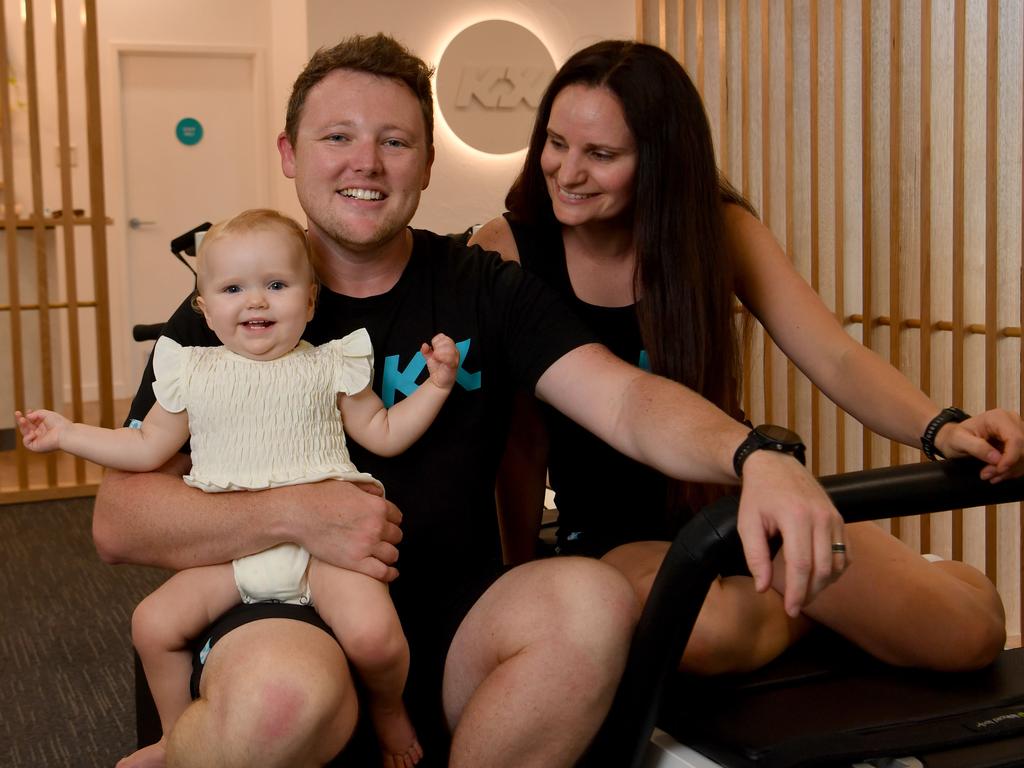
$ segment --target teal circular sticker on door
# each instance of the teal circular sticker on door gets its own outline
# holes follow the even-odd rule
[[[203,127],[199,121],[191,117],[187,117],[182,119],[177,123],[175,131],[177,139],[184,145],[189,146],[199,143],[203,136]]]

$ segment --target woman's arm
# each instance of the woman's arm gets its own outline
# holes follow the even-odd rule
[[[516,394],[513,402],[509,433],[496,481],[496,499],[504,562],[508,565],[517,565],[534,559],[543,512],[546,484],[548,449],[547,434],[536,399],[524,392]]]
[[[737,296],[763,325],[788,358],[831,399],[872,431],[916,448],[928,423],[938,414],[940,408],[889,363],[848,335],[807,282],[798,274],[768,228],[740,206],[726,204],[724,211],[727,244],[737,261]],[[995,480],[1024,469],[1020,464],[1024,438],[1019,415],[996,409],[959,425],[949,423],[938,432],[936,444],[946,457],[972,455],[989,464],[982,476]]]
[[[520,262],[517,246],[514,237],[507,221],[503,216],[498,216],[488,222],[475,232],[468,242],[469,245],[478,245],[486,250],[499,253],[505,261]]]
[[[110,468],[138,472],[152,471],[160,467],[177,452],[189,435],[187,412],[171,413],[155,403],[139,428],[110,429],[70,421],[59,414],[45,410],[36,410],[23,414],[16,412],[16,419],[26,447],[37,452],[60,450]]]

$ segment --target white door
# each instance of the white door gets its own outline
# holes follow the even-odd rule
[[[121,51],[119,55],[122,109],[123,165],[125,172],[126,263],[128,272],[130,325],[163,322],[195,285],[193,276],[169,251],[170,240],[204,221],[215,222],[247,208],[268,206],[266,147],[257,145],[262,141],[260,105],[256,96],[257,65],[254,55],[197,52]],[[150,345],[134,345],[132,366],[136,379],[144,364]],[[197,139],[196,124],[201,127],[201,139]]]

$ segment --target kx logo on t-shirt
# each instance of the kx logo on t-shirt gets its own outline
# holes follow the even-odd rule
[[[405,396],[411,395],[418,387],[416,382],[426,367],[426,359],[418,350],[404,369],[399,369],[399,355],[386,356],[384,360],[382,377],[381,398],[386,407],[390,408],[395,402],[396,392],[400,392]],[[472,340],[467,339],[455,344],[460,354],[460,361],[455,382],[468,391],[479,389],[481,385],[481,372],[469,373],[464,367]]]

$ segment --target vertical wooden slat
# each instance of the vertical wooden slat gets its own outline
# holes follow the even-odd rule
[[[40,136],[39,101],[35,37],[35,0],[26,0],[24,4],[25,14],[25,41],[27,104],[29,131],[29,152],[30,156],[33,241],[36,265],[39,337],[39,356],[41,365],[42,407],[49,409],[55,408],[49,286],[45,225],[43,221],[43,190]],[[45,460],[47,483],[51,487],[57,484],[56,454],[48,454]]]
[[[61,168],[60,176],[63,217],[61,229],[63,235],[67,302],[67,325],[69,341],[69,370],[71,382],[72,418],[75,422],[82,422],[84,415],[84,409],[82,393],[82,379],[76,259],[73,214],[69,115],[68,98],[66,47],[64,20],[64,0],[55,0],[55,42],[59,148]],[[81,458],[75,458],[75,479],[78,484],[85,484],[85,463]]]
[[[953,223],[952,306],[952,359],[953,363],[952,380],[953,403],[962,407],[964,392],[963,372],[964,312],[963,278],[964,274],[965,202],[964,186],[965,162],[964,132],[965,46],[965,0],[956,0],[954,8],[954,84],[953,147],[954,154],[953,173]],[[958,560],[963,558],[963,510],[953,510],[952,521],[952,558]]]
[[[84,35],[87,141],[89,149],[89,193],[91,216],[91,241],[94,285],[97,352],[98,363],[97,367],[100,402],[100,425],[109,428],[114,427],[110,310],[107,260],[106,215],[103,173],[103,151],[102,147],[99,60],[97,33],[96,0],[84,0],[86,19]]]
[[[874,313],[872,298],[873,284],[873,234],[872,219],[873,213],[872,178],[872,43],[871,0],[861,0],[861,70],[862,118],[861,122],[863,153],[862,158],[862,178],[863,200],[862,223],[862,322],[863,344],[869,348],[873,347]],[[872,437],[867,427],[863,427],[863,468],[872,467]]]
[[[836,3],[834,7],[834,58],[835,62],[834,85],[834,111],[833,120],[834,142],[834,234],[835,314],[840,324],[845,326],[846,319],[845,298],[845,259],[844,236],[845,223],[844,210],[845,203],[844,184],[844,88],[843,3]],[[836,458],[836,472],[845,472],[845,414],[837,407],[835,444]]]
[[[770,182],[770,151],[771,147],[770,98],[770,49],[769,0],[761,0],[760,16],[761,34],[761,107],[762,117],[761,121],[762,139],[761,155],[762,159],[762,190],[761,211],[762,219],[767,226],[771,227]],[[766,331],[763,335],[763,382],[764,418],[766,422],[773,422],[772,343]]]
[[[816,294],[820,292],[820,272],[819,255],[820,251],[819,200],[819,172],[818,168],[819,138],[819,110],[818,99],[819,83],[817,2],[809,2],[809,51],[808,74],[809,79],[810,163],[810,230],[811,242],[810,269],[811,285]],[[812,449],[811,456],[811,469],[814,476],[820,474],[820,394],[816,386],[812,386],[810,394],[811,432]]]
[[[704,38],[704,0],[696,0],[695,15],[696,51],[696,65],[697,87],[703,99],[705,93],[705,61]]]
[[[3,177],[5,181],[3,193],[5,210],[4,217],[8,288],[8,301],[10,306],[11,358],[12,364],[10,373],[15,408],[26,409],[24,354],[21,315],[19,252],[15,203],[15,181],[13,151],[12,120],[3,118],[0,122],[0,133]],[[0,83],[0,115],[11,116],[10,92],[7,86],[10,77],[6,13],[0,13]],[[27,452],[19,439],[16,443],[16,471],[18,487],[26,490],[28,486]]]
[[[685,53],[686,51],[686,4],[685,0],[677,0],[678,7],[677,18],[677,29],[679,53],[679,60],[685,69],[686,63]]]
[[[665,50],[667,42],[667,25],[666,20],[667,10],[666,5],[668,0],[658,0],[658,35],[659,47]]]
[[[740,117],[741,149],[741,189],[744,196],[749,200],[750,194],[750,144],[748,127],[750,122],[749,42],[749,0],[740,0],[740,67],[741,71],[740,94],[741,113]]]
[[[784,116],[785,134],[784,148],[785,154],[785,215],[786,249],[792,261],[795,257],[795,218],[793,209],[794,191],[794,161],[793,138],[794,123],[793,106],[793,41],[792,0],[784,0]],[[787,357],[786,362],[786,380],[787,426],[792,430],[796,430],[796,373],[794,364]]]
[[[729,125],[727,59],[726,8],[727,0],[718,0],[718,58],[719,80],[719,128],[718,151],[719,165],[722,172],[728,177],[729,173]]]
[[[901,174],[902,120],[901,54],[902,48],[900,7],[902,0],[890,0],[890,40],[889,165],[890,209],[889,232],[889,311],[890,315],[889,338],[889,359],[894,368],[900,370],[902,320],[901,303],[901,252],[900,245],[901,223]],[[899,464],[899,442],[890,439],[889,446],[889,465]],[[902,530],[902,519],[894,516],[890,521],[891,534],[899,538]]]
[[[989,0],[987,10],[986,115],[986,182],[985,186],[986,256],[985,282],[985,404],[988,410],[998,405],[997,340],[999,334],[997,309],[999,300],[998,282],[997,211],[998,149],[997,145],[998,105],[998,58],[999,16],[998,0]],[[997,580],[998,528],[996,506],[988,505],[985,512],[985,572],[994,584]]]
[[[1017,507],[1018,550],[1017,555],[1018,571],[1017,588],[1017,614],[1020,618],[1019,631],[1024,642],[1024,502],[1020,502]],[[1021,331],[1018,360],[1024,358],[1024,205],[1021,205],[1021,239],[1018,265],[1020,269],[1020,305],[1017,309],[1017,324]],[[1024,366],[1018,363],[1017,401],[1019,410],[1024,412]],[[1021,140],[1024,141],[1024,99],[1021,101]],[[1021,194],[1024,195],[1024,163],[1021,163]],[[1021,71],[1016,82],[1024,83],[1024,61],[1022,61]],[[1024,30],[1021,30],[1021,38],[1024,39]]]
[[[920,90],[920,179],[920,201],[919,306],[920,328],[919,343],[920,387],[925,394],[931,394],[931,355],[932,333],[931,310],[931,179],[932,157],[931,130],[931,51],[932,19],[931,0],[922,0],[920,22],[921,27]],[[932,552],[931,527],[931,515],[925,515],[920,518],[919,538],[922,552]]]
[[[645,17],[645,4],[644,0],[636,0],[635,6],[636,40],[642,42],[646,40]]]
[[[744,197],[749,200],[751,196],[750,179],[750,140],[749,127],[751,123],[750,117],[749,38],[749,0],[740,0],[740,52],[741,80],[740,86],[741,110],[740,121],[741,143],[741,187]],[[752,414],[751,408],[752,398],[752,351],[749,344],[745,344],[743,354],[743,409],[749,419]]]

